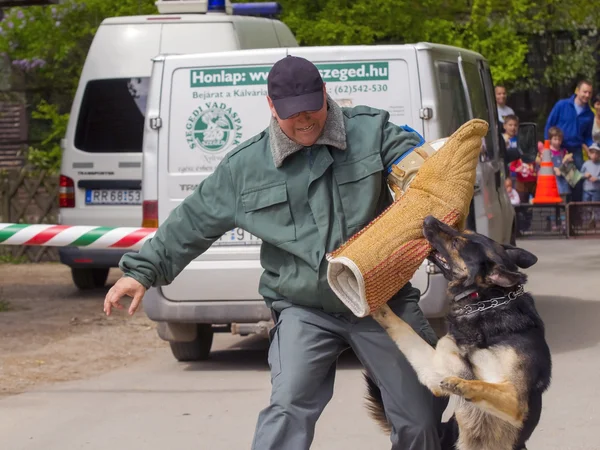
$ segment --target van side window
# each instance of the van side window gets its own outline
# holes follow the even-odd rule
[[[75,147],[86,152],[105,153],[142,152],[144,119],[149,81],[148,77],[135,78],[109,79],[92,80],[87,83],[82,102],[75,134]]]
[[[439,59],[435,64],[438,83],[441,108],[449,110],[450,114],[438,114],[441,123],[442,136],[449,136],[456,131],[459,127],[470,119],[464,89],[461,80],[458,64],[454,62],[440,61]]]
[[[484,120],[490,124],[495,123],[491,118],[493,113],[488,106],[487,97],[479,69],[476,65],[463,60],[463,67],[471,101],[474,118],[478,118]],[[494,141],[492,136],[492,132],[496,132],[491,125],[485,139],[486,152],[485,157],[492,160],[494,159]]]

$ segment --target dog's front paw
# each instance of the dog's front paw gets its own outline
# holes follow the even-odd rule
[[[431,390],[432,394],[436,397],[445,397],[449,396],[449,392],[446,391],[440,388],[441,389],[435,388],[431,388]]]
[[[446,392],[460,396],[465,397],[464,387],[464,382],[461,378],[455,377],[448,377],[443,379],[440,384],[440,388]]]

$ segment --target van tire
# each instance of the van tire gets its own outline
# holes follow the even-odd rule
[[[109,272],[109,268],[71,268],[72,278],[75,285],[81,290],[87,290],[96,288],[100,288],[104,286],[108,277]]]
[[[169,343],[174,357],[180,362],[199,361],[207,360],[209,357],[212,345],[214,333],[210,324],[197,324],[197,336],[193,341],[187,342],[170,341]]]

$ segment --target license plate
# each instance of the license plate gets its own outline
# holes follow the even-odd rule
[[[257,237],[246,231],[240,228],[237,228],[226,233],[213,244],[214,245],[226,246],[227,245],[257,245],[261,243],[261,240]]]
[[[86,205],[137,205],[141,204],[141,190],[137,189],[88,189],[86,192],[86,197],[85,201]]]

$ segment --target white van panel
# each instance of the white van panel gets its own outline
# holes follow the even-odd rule
[[[270,48],[274,47],[273,42],[278,42],[277,36],[272,22],[263,19],[253,18],[255,20],[249,20],[239,21],[237,17],[234,16],[234,25],[239,42],[239,49],[251,49]]]
[[[158,54],[160,43],[160,35],[162,24],[124,24],[122,25],[107,25],[99,27],[89,51],[93,58],[87,57],[82,76],[86,80],[91,79],[114,78],[129,78],[137,76],[150,76],[152,62],[150,58]]]
[[[159,137],[159,222],[163,223],[173,207],[189,194],[195,186],[211,173],[228,152],[232,150],[240,143],[259,133],[268,126],[270,115],[266,98],[266,79],[257,85],[236,78],[249,76],[250,67],[269,67],[286,55],[286,49],[274,49],[257,52],[244,52],[245,64],[240,66],[240,59],[236,51],[217,55],[202,55],[170,57],[165,60],[163,86],[171,86],[164,90],[161,105],[161,116],[166,119]],[[217,137],[211,136],[209,126],[217,133]]]
[[[168,169],[169,173],[211,173],[227,153],[244,141],[263,130],[269,123],[270,113],[266,99],[266,76],[271,66],[261,64],[235,67],[227,66],[177,69],[173,75],[171,90],[173,107],[170,112],[170,147]],[[180,105],[190,105],[185,108]]]
[[[275,31],[281,47],[298,47],[298,44],[294,36],[286,25],[282,22],[278,21],[274,21],[273,26]]]
[[[281,40],[288,40],[290,45],[297,45],[290,30],[281,22],[258,18],[212,13],[198,14],[131,16],[105,19],[97,30],[85,61],[71,110],[70,118],[63,144],[61,174],[73,180],[75,188],[75,207],[60,208],[59,221],[66,224],[112,226],[140,226],[142,222],[141,194],[143,131],[148,126],[145,115],[148,83],[154,58],[161,54],[181,54],[238,50],[254,43],[259,47],[282,47]],[[94,255],[88,255],[86,249],[77,249],[76,254],[65,248],[60,248],[61,261],[70,266],[80,260],[92,261],[97,266],[116,267],[119,261],[119,251],[106,252],[96,250]],[[244,45],[236,30],[248,22],[252,25],[247,29],[251,35]],[[152,114],[159,111],[159,104],[154,104],[155,109],[147,111]],[[276,22],[282,39],[273,31]],[[154,148],[158,145],[158,137],[152,136]],[[266,34],[263,27],[269,27]]]
[[[207,46],[207,50],[211,52],[234,50],[238,49],[238,44],[233,26],[231,22],[216,22],[214,23],[203,23],[201,27],[196,23],[172,23],[163,25],[162,36],[160,47],[160,54],[179,54],[196,53],[202,50],[202,47]]]
[[[102,206],[97,208],[81,206],[83,201],[80,197],[79,206],[75,208],[62,208],[60,214],[60,224],[64,224],[80,226],[99,226],[114,227],[118,226],[129,227],[137,227],[141,226],[142,215],[141,206]],[[80,211],[85,207],[85,215]]]
[[[94,120],[82,125],[82,107],[85,93],[91,89],[91,83],[115,82],[119,79],[143,80],[138,107],[143,114],[145,107],[147,82],[152,69],[152,59],[160,53],[176,53],[228,51],[238,49],[238,42],[230,17],[225,16],[226,21],[208,20],[205,16],[198,16],[195,22],[189,21],[179,23],[149,22],[143,18],[131,23],[104,23],[98,29],[86,60],[73,105],[65,142],[61,173],[73,179],[75,184],[75,208],[61,208],[61,223],[115,226],[140,226],[142,218],[141,205],[86,205],[86,189],[78,187],[79,180],[141,180],[141,150],[128,152],[111,148],[109,139],[106,146],[89,151],[76,146],[78,132],[94,133],[86,128],[95,124]],[[117,117],[107,109],[118,107],[119,102],[95,102],[98,108],[103,108],[107,112],[99,113],[94,117]],[[107,139],[111,134],[101,133]],[[271,42],[277,43],[275,36]],[[78,167],[86,167],[85,171]]]
[[[320,70],[329,94],[340,106],[349,106],[364,105],[385,110],[390,113],[390,121],[398,125],[408,125],[416,131],[423,135],[423,121],[419,116],[421,100],[416,52],[413,46],[375,47],[371,46],[333,47],[325,47],[297,48],[290,49],[289,54],[306,58],[315,64]]]
[[[263,51],[253,58],[253,52],[243,52],[245,64],[241,65],[237,51],[226,56],[204,55],[166,58],[163,85],[171,86],[161,105],[161,116],[169,119],[165,126],[169,133],[161,133],[160,147],[169,151],[161,152],[159,158],[161,194],[166,197],[159,198],[159,205],[180,201],[187,196],[200,181],[213,171],[226,154],[239,144],[267,127],[270,119],[270,113],[266,100],[266,78],[272,64],[286,55],[285,50]],[[342,107],[363,104],[388,110],[392,121],[399,124],[409,124],[419,132],[423,132],[422,121],[419,117],[420,95],[414,48],[397,48],[392,55],[386,50],[364,52],[354,48],[343,51],[336,49],[334,60],[330,48],[304,50],[304,48],[289,49],[289,53],[304,57],[315,62],[327,84],[328,92]],[[159,207],[159,222],[164,221],[172,209]]]

